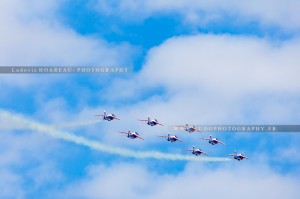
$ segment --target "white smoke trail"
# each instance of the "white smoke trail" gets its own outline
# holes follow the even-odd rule
[[[86,121],[81,121],[71,122],[59,124],[52,125],[59,128],[77,127],[80,126],[84,126],[94,124],[99,123],[103,120],[90,120]]]
[[[171,160],[175,160],[198,161],[203,161],[210,162],[225,161],[229,160],[228,158],[216,157],[199,157],[184,155],[163,153],[155,151],[137,151],[116,147],[110,146],[102,143],[98,141],[92,140],[79,136],[73,134],[66,131],[59,130],[52,126],[43,124],[37,122],[20,115],[10,113],[6,111],[0,110],[0,120],[6,122],[7,122],[13,126],[13,128],[16,128],[24,130],[31,130],[40,132],[56,138],[68,141],[95,149],[100,151],[123,156],[137,158],[149,158]]]
[[[95,124],[102,122],[102,120],[88,120],[86,121],[77,121],[73,122],[59,123],[51,125],[52,126],[58,128],[70,128],[74,127],[90,125]],[[0,121],[0,128],[5,129],[24,129],[24,125],[19,124],[12,124],[14,125],[7,123],[3,123],[3,121]]]

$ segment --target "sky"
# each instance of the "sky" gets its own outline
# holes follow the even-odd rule
[[[0,198],[57,198],[94,199],[137,198],[141,199],[154,198],[263,198],[298,198],[300,182],[299,133],[201,133],[169,132],[183,139],[183,143],[170,143],[159,137],[169,133],[168,125],[253,124],[300,124],[300,58],[300,4],[297,0],[281,1],[258,0],[243,2],[234,0],[220,1],[193,0],[189,1],[177,0],[126,0],[122,1],[112,0],[57,0],[49,1],[27,0],[3,0],[0,4],[0,66],[123,66],[133,68],[132,72],[99,74],[0,74]],[[106,122],[92,115],[112,112],[122,120]],[[182,149],[193,147],[200,148],[208,153],[208,157],[197,157]],[[251,158],[251,160],[235,161],[226,157],[235,150]],[[118,131],[137,131],[145,140],[129,139]],[[216,137],[226,144],[213,146],[201,139],[210,135]],[[157,118],[164,126],[149,126],[137,119]]]

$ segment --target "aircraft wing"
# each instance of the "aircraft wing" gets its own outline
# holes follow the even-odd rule
[[[165,126],[163,124],[156,122],[156,124],[163,126]]]
[[[114,118],[114,119],[119,120],[121,120],[119,118],[115,117]]]
[[[210,140],[210,138],[201,138],[199,139],[206,140]]]
[[[157,136],[163,138],[168,138],[168,136]]]
[[[245,156],[242,157],[249,160],[251,159]]]
[[[97,114],[93,115],[94,116],[99,116],[103,117],[105,115],[101,114],[103,115]]]
[[[178,138],[177,137],[177,141],[184,142],[184,141]]]
[[[138,135],[137,134],[137,138],[139,138],[143,140],[145,140],[143,138]]]
[[[193,149],[184,148],[181,150],[189,151],[193,151]]]
[[[127,134],[128,136],[129,132],[118,132],[120,133]]]
[[[194,129],[194,132],[203,132],[199,130],[194,126],[191,127]]]
[[[226,156],[236,156],[236,154],[229,154]]]
[[[223,145],[224,145],[226,144],[218,140],[218,144],[219,143]]]
[[[140,119],[137,121],[148,122],[148,120],[142,120]]]

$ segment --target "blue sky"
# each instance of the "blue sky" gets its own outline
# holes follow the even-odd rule
[[[226,143],[226,146],[211,146],[199,138],[208,137],[210,133],[196,134],[176,133],[185,143],[169,143],[156,136],[167,134],[168,128],[159,126],[151,127],[137,121],[152,116],[167,125],[200,124],[299,124],[300,113],[299,96],[300,84],[298,76],[300,71],[298,53],[300,49],[299,30],[299,4],[296,0],[287,3],[263,1],[255,1],[244,3],[229,0],[226,4],[216,1],[142,1],[129,0],[123,1],[108,1],[104,0],[76,1],[58,0],[45,2],[12,0],[0,2],[0,55],[1,65],[43,65],[126,66],[133,67],[134,71],[128,74],[14,75],[0,75],[0,114],[1,118],[0,151],[0,198],[176,198],[201,196],[209,198],[267,198],[297,198],[299,194],[299,133],[285,133],[273,134],[211,133]],[[190,155],[181,148],[189,148],[194,145],[208,152],[211,157],[222,157],[236,149],[250,157],[250,161],[207,162],[133,158],[101,151],[47,134],[49,127],[71,133],[108,146],[141,152],[157,151],[163,154],[167,153]],[[116,114],[122,120],[109,122],[103,121],[95,123],[94,114],[101,114],[104,110]],[[130,140],[117,132],[129,130],[138,131],[145,140]],[[40,128],[28,126],[27,120],[51,126]],[[5,117],[7,111],[16,117]],[[217,190],[216,196],[210,195]]]

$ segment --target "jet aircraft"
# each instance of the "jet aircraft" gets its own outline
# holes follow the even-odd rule
[[[111,121],[112,120],[121,120],[118,118],[113,114],[106,114],[105,110],[104,112],[105,113],[101,115],[97,114],[99,115],[93,115],[96,116],[100,116],[104,119],[103,120]]]
[[[129,131],[127,132],[121,132],[119,133],[127,134],[127,137],[131,139],[139,138],[140,139],[145,140],[143,138],[139,136],[138,132],[133,132]]]

